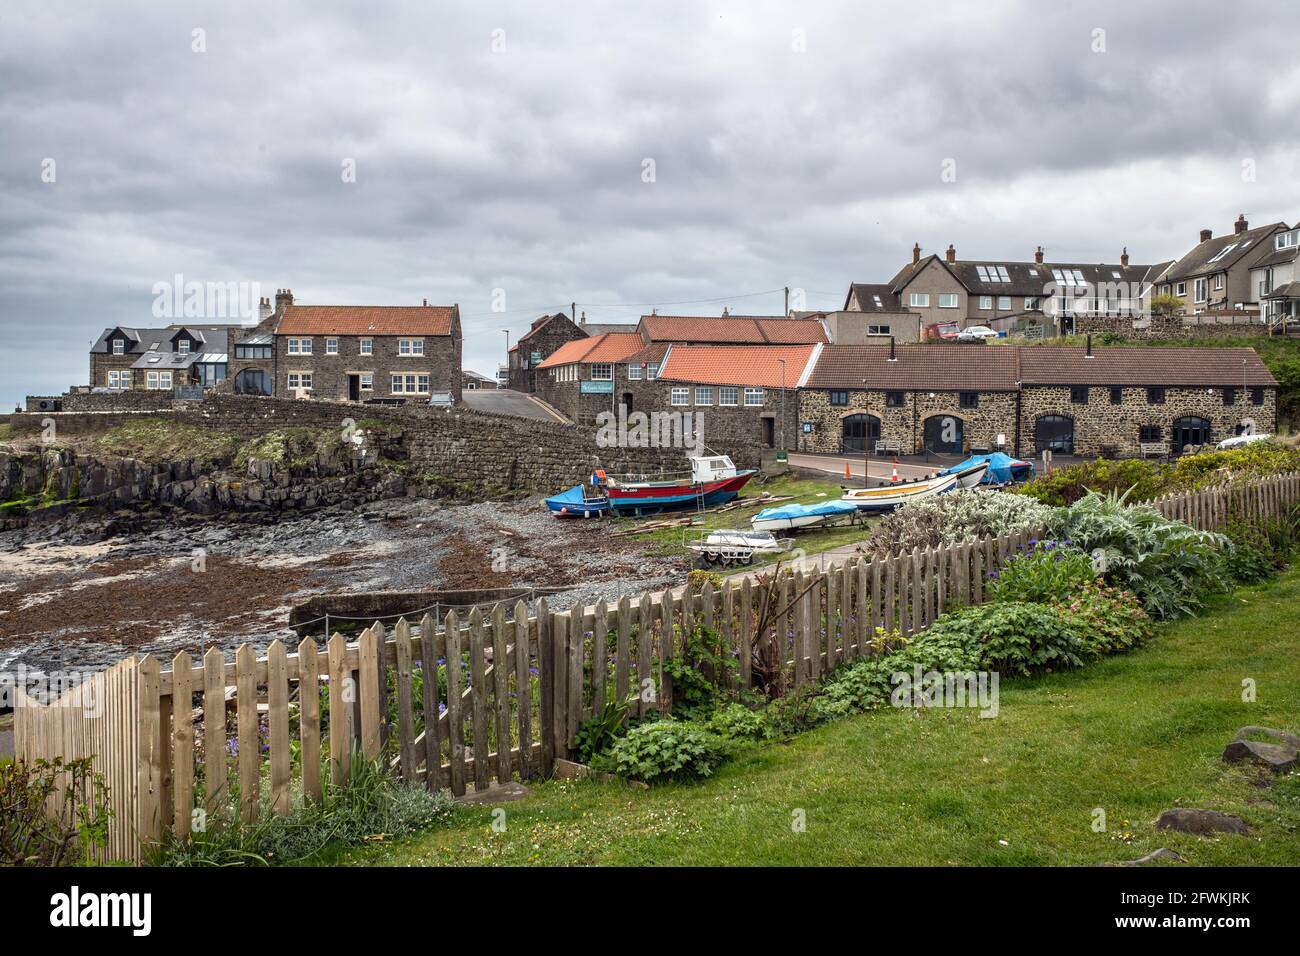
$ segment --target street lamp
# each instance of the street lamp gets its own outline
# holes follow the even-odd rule
[[[506,387],[509,388],[512,383],[513,371],[513,366],[510,359],[510,345],[509,347],[510,331],[507,329],[500,330],[506,335],[506,355],[507,377],[507,383]]]
[[[786,361],[782,358],[777,359],[780,369],[781,393],[781,419],[779,433],[779,440],[782,451],[788,453],[784,440],[784,427],[786,415],[785,402],[785,371]]]

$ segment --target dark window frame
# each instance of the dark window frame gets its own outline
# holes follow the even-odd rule
[[[963,391],[959,393],[959,407],[966,409],[974,409],[979,407],[979,391]]]
[[[1250,391],[1250,401],[1253,406],[1262,406],[1265,402],[1265,387],[1252,387]]]
[[[849,405],[849,394],[848,390],[829,390],[829,405],[837,407],[845,407]]]
[[[1070,388],[1070,399],[1072,404],[1088,404],[1090,388],[1085,385],[1072,385]]]
[[[1234,387],[1226,387],[1222,389],[1222,401],[1223,405],[1228,406],[1235,405],[1237,397],[1237,389]]]
[[[892,390],[885,393],[886,399],[886,407],[903,407],[905,404],[905,391]]]
[[[1163,441],[1163,425],[1141,425],[1139,428],[1139,443],[1151,443]],[[1152,431],[1154,431],[1154,437],[1152,437]]]
[[[1118,405],[1123,403],[1123,388],[1118,386],[1112,386],[1110,389],[1110,403],[1113,405]]]
[[[1148,404],[1165,404],[1166,396],[1165,388],[1162,386],[1148,386],[1146,390]]]

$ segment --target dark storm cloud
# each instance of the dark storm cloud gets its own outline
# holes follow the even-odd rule
[[[1282,4],[699,4],[671,4],[159,4],[7,3],[0,22],[0,399],[56,391],[86,378],[85,348],[106,324],[150,324],[153,284],[181,272],[188,280],[261,282],[263,295],[287,285],[305,302],[460,302],[466,321],[466,364],[490,373],[509,327],[517,335],[535,314],[576,301],[598,320],[634,319],[643,303],[722,299],[751,311],[779,311],[781,295],[746,296],[786,285],[807,290],[811,307],[837,306],[849,281],[884,281],[907,257],[913,240],[934,251],[953,241],[964,255],[1027,258],[1039,242],[1062,259],[1111,260],[1125,244],[1138,262],[1181,254],[1202,226],[1223,232],[1239,210],[1256,222],[1300,217],[1294,118],[1300,110],[1300,70],[1292,50],[1298,14]],[[506,315],[491,312],[493,288],[506,290]],[[41,161],[57,161],[57,183],[41,182]],[[356,160],[357,182],[340,182],[342,160]],[[957,182],[940,182],[943,160],[956,160]],[[193,29],[206,30],[206,53],[191,52]],[[656,183],[640,180],[645,158],[656,161]],[[1256,162],[1257,182],[1242,182],[1242,160]],[[795,30],[806,36],[806,52],[794,52]]]

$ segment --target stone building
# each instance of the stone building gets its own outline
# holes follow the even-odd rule
[[[462,345],[459,306],[390,306],[331,306],[295,304],[291,290],[278,290],[274,312],[235,342],[229,390],[242,394],[313,397],[337,400],[423,403],[440,394],[459,402],[462,390]]]
[[[577,425],[594,425],[598,414],[603,411],[615,412],[620,398],[631,399],[628,359],[646,347],[640,334],[634,331],[604,333],[572,340],[559,347],[537,366],[536,394]],[[637,362],[635,373],[639,382],[643,367]],[[652,381],[656,372],[652,368],[649,374]]]
[[[565,343],[589,337],[588,332],[582,329],[568,316],[563,313],[542,316],[533,322],[530,328],[514,345],[510,346],[507,357],[508,377],[508,389],[530,393],[537,392],[537,367]]]
[[[1253,349],[1202,349],[968,345],[945,344],[888,348],[873,346],[829,346],[821,351],[799,396],[800,451],[855,454],[882,442],[902,454],[947,453],[1002,449],[1017,455],[1035,455],[1045,449],[1084,456],[1131,457],[1157,446],[1174,455],[1187,446],[1214,442],[1250,430],[1268,434],[1276,429],[1277,384]]]
[[[241,326],[230,324],[177,324],[159,328],[140,328],[117,326],[105,329],[92,346],[89,355],[89,385],[93,388],[113,388],[170,391],[179,386],[213,387],[226,378],[228,369],[227,339],[243,330]]]

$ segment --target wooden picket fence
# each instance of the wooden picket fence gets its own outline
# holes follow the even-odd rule
[[[184,838],[196,822],[219,827],[233,804],[241,821],[253,821],[263,812],[288,814],[297,800],[320,800],[326,783],[346,787],[355,755],[381,763],[402,780],[462,795],[497,782],[550,776],[557,758],[571,758],[580,724],[609,707],[627,704],[634,713],[672,709],[674,688],[662,664],[680,654],[698,623],[736,663],[723,677],[735,687],[751,687],[759,674],[782,691],[812,683],[838,666],[879,650],[876,628],[914,635],[951,607],[983,602],[987,578],[1041,532],[1028,532],[809,569],[621,598],[618,602],[552,612],[544,598],[530,611],[526,603],[411,623],[402,620],[390,632],[377,622],[352,643],[335,633],[322,650],[308,637],[292,653],[276,640],[261,658],[246,644],[228,661],[213,647],[197,662],[182,651],[166,670],[151,656],[128,659],[87,682],[98,707],[83,707],[79,689],[46,706],[23,698],[15,716],[18,757],[91,756],[108,781],[114,815],[105,858],[141,861],[143,848],[169,831]],[[1283,516],[1300,500],[1300,475],[1288,475],[1153,501],[1161,512],[1204,529]]]

